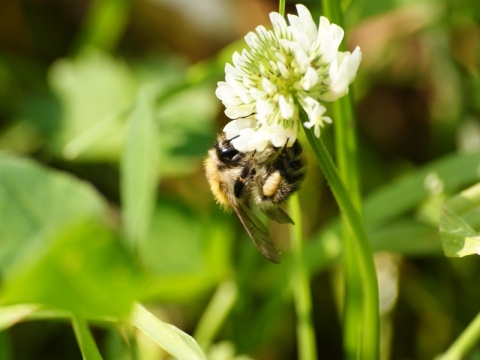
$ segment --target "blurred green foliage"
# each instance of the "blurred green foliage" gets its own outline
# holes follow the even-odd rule
[[[270,265],[257,253],[233,214],[224,214],[214,203],[201,169],[204,156],[226,121],[214,90],[233,51],[243,46],[242,36],[267,19],[268,12],[277,10],[277,1],[201,0],[199,8],[188,2],[101,0],[78,2],[14,0],[0,3],[0,330],[0,359],[82,358],[73,335],[88,337],[88,323],[103,358],[166,358],[165,354],[130,326],[125,326],[134,302],[146,302],[158,318],[200,338],[209,348],[202,349],[212,359],[230,359],[242,353],[257,359],[295,359],[295,323],[290,284],[290,248],[286,225],[272,225],[271,231],[284,254],[281,266]],[[365,222],[373,247],[377,251],[383,324],[383,358],[431,358],[445,351],[479,311],[480,298],[477,281],[480,266],[476,256],[452,260],[444,256],[438,229],[442,202],[480,180],[480,5],[475,0],[373,1],[342,1],[349,44],[361,46],[364,56],[355,88]],[[299,194],[303,213],[307,263],[313,275],[312,290],[319,353],[324,358],[341,358],[341,324],[338,263],[342,254],[337,208],[312,158],[307,181]],[[316,16],[322,14],[318,1],[304,1]],[[468,223],[478,224],[476,199]],[[205,312],[214,293],[216,309]],[[332,129],[325,129],[326,144],[331,144]],[[480,353],[478,346],[471,354],[472,359]],[[287,12],[293,11],[293,3],[287,3]]]

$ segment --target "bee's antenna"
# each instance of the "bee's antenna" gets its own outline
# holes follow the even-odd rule
[[[241,136],[239,135],[237,135],[229,139],[224,140],[227,142],[230,142],[235,139]]]

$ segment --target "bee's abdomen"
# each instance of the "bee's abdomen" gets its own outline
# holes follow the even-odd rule
[[[306,172],[305,161],[303,155],[303,151],[299,143],[295,142],[292,147],[283,149],[285,150],[280,154],[279,159],[276,163],[276,167],[281,174],[287,184],[289,184],[289,189],[292,193],[298,190],[305,176]]]

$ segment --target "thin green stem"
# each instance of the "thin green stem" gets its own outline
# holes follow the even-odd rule
[[[84,359],[95,360],[101,360],[102,358],[91,333],[86,320],[76,316],[72,317],[72,323],[75,335],[77,339],[80,350]]]
[[[303,233],[301,219],[301,211],[298,197],[295,193],[289,201],[290,213],[296,225],[291,228],[292,250],[293,254],[292,281],[294,301],[297,318],[298,359],[303,360],[317,360],[317,352],[314,326],[313,328],[311,295],[310,284],[310,277],[304,260],[303,249]]]
[[[83,27],[80,31],[74,45],[76,52],[88,47],[95,47],[101,49],[109,50],[114,49],[117,44],[120,40],[128,24],[128,19],[130,12],[131,4],[131,0],[94,0],[90,2],[86,19],[83,23]]]
[[[467,354],[478,342],[480,338],[480,312],[470,324],[462,333],[458,338],[443,355],[440,359],[443,360],[459,360],[464,358]]]
[[[358,259],[358,268],[363,289],[363,298],[362,307],[363,311],[362,324],[362,336],[357,345],[361,345],[361,351],[360,358],[369,359],[378,359],[379,349],[379,318],[378,287],[372,251],[366,234],[360,214],[353,203],[347,190],[326,148],[321,139],[317,139],[311,130],[306,130],[306,134],[325,176],[330,186],[340,208],[350,228],[350,232],[355,240],[354,249],[356,255]],[[306,115],[301,111],[302,122],[306,122]]]
[[[279,0],[279,14],[283,16],[285,16],[285,2],[287,1],[283,0]]]
[[[357,270],[360,265],[355,249],[355,241],[354,236],[350,231],[345,218],[343,218],[344,258],[344,277],[345,275],[343,312],[344,320],[344,350],[346,359],[356,359],[362,352],[362,333],[365,328],[365,319],[361,311],[365,287]],[[348,190],[352,201],[360,216],[362,207],[361,200],[356,156],[357,152],[356,137],[353,118],[353,109],[352,92],[346,97],[341,98],[332,104],[332,115],[335,120],[335,141],[337,161],[340,175]],[[322,3],[325,16],[343,28],[343,15],[338,1],[330,0],[323,0]],[[339,49],[343,49],[342,43]]]

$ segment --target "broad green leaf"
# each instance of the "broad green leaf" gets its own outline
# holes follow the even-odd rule
[[[0,300],[5,305],[24,303],[31,304],[40,304],[50,308],[68,311],[82,318],[125,317],[129,312],[134,300],[140,296],[140,291],[144,283],[143,273],[136,264],[132,256],[124,249],[115,233],[104,225],[91,220],[67,226],[51,235],[50,246],[30,255],[21,268],[17,268],[5,277]]]
[[[146,297],[174,301],[184,301],[192,298],[214,286],[228,271],[230,262],[229,253],[229,248],[231,244],[230,233],[226,224],[220,221],[214,222],[185,207],[160,199],[154,214],[151,230],[139,253],[145,265],[152,275]],[[221,214],[215,213],[217,220]]]
[[[216,115],[220,104],[214,96],[214,89],[210,86],[190,86],[171,96],[167,93],[160,97],[157,115],[159,120],[160,137],[159,148],[162,155],[160,159],[160,166],[162,170],[162,176],[175,176],[188,174],[198,168],[198,164],[205,156],[214,139],[214,132],[212,120]]]
[[[193,338],[176,327],[170,324],[165,323],[160,320],[140,304],[136,304],[130,321],[132,325],[136,327],[149,337],[176,359],[183,360],[199,360],[206,359],[205,355]]]
[[[480,184],[477,184],[446,201],[443,206],[440,221],[440,235],[444,251],[446,256],[455,257],[461,257],[474,254],[480,254],[480,233],[466,220],[470,218],[478,222],[478,210],[480,207]],[[469,216],[473,212],[475,216]]]
[[[442,250],[440,242],[438,240],[438,230],[436,226],[428,225],[412,219],[411,218],[401,219],[392,223],[379,228],[371,232],[369,237],[374,251],[387,251],[402,254],[406,256],[422,256],[434,254],[440,254]]]
[[[40,307],[39,305],[25,304],[18,304],[20,305],[4,306],[0,306],[0,331],[10,327],[17,323],[21,321],[29,315],[36,311]]]
[[[409,174],[404,175],[384,186],[367,196],[364,205],[364,215],[367,228],[373,228],[407,212],[412,210],[429,197],[430,197],[435,190],[431,188],[429,182],[433,178],[442,185],[442,190],[447,193],[451,193],[457,190],[466,184],[472,183],[479,178],[480,160],[480,154],[476,152],[472,153],[452,154],[437,160]]]
[[[157,135],[158,130],[154,118],[154,102],[152,89],[145,88],[137,94],[138,96],[128,122],[127,137],[121,164],[121,177],[122,215],[126,236],[133,249],[138,248],[138,242],[144,239],[148,231],[156,197],[156,189],[159,173]]]
[[[365,198],[364,205],[364,217],[368,235],[374,240],[375,249],[396,251],[410,255],[421,254],[425,255],[428,248],[434,253],[438,253],[438,247],[434,246],[432,241],[434,234],[428,231],[426,227],[418,223],[414,226],[415,220],[410,220],[413,227],[404,231],[411,231],[412,236],[416,234],[416,239],[406,239],[406,244],[398,245],[399,236],[382,236],[382,232],[386,234],[398,230],[398,220],[402,219],[435,193],[439,186],[445,193],[452,193],[465,186],[479,180],[480,154],[476,153],[456,153],[437,160],[413,172],[400,177],[380,188]],[[326,268],[341,255],[341,237],[338,225],[338,219],[336,219],[314,236],[313,241],[307,242],[306,260],[313,271],[319,271]],[[407,242],[418,240],[414,245],[407,246]],[[424,245],[419,243],[425,241]]]
[[[130,107],[133,100],[137,85],[134,77],[126,64],[99,50],[91,49],[85,49],[73,59],[62,59],[52,65],[49,75],[49,82],[53,91],[60,101],[62,112],[61,124],[56,134],[53,150],[67,158],[71,159],[81,156],[87,159],[100,159],[117,160],[123,143],[125,134],[124,117]]]
[[[101,218],[106,213],[106,205],[97,192],[87,183],[74,178],[64,173],[47,169],[31,160],[0,153],[0,270],[5,271],[16,261],[41,251],[46,244],[48,237],[67,224],[86,218]]]

